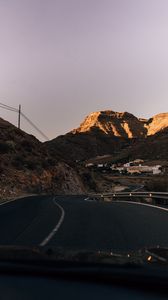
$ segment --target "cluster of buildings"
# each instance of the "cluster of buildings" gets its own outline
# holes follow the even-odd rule
[[[104,163],[106,164],[100,163],[96,164],[90,163],[86,164],[85,167],[90,168],[98,169],[104,171],[104,172],[108,170],[109,171],[113,173],[124,174],[128,174],[133,175],[133,174],[137,175],[144,174],[151,174],[155,175],[163,173],[162,172],[162,167],[161,165],[157,165],[151,166],[145,165],[144,160],[140,159],[135,159],[137,160],[131,161],[123,164],[119,163],[115,164]]]
[[[144,165],[144,161],[139,159],[137,159],[131,162],[126,163],[121,167],[119,169],[116,167],[110,169],[115,170],[117,169],[120,173],[125,173],[125,172],[129,174],[139,174],[146,173],[156,175],[156,174],[160,174],[162,172],[161,169],[161,165],[156,165],[152,166]]]

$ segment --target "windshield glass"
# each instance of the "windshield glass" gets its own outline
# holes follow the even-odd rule
[[[167,37],[168,33],[168,1],[96,0],[46,0],[31,0],[27,1],[9,0],[0,2],[0,32],[1,40],[0,63],[0,79],[1,85],[0,98],[0,260],[16,259],[45,258],[63,260],[114,263],[124,264],[131,261],[151,263],[157,261],[167,266],[168,233],[168,122],[167,103],[168,87],[167,83],[168,49]]]

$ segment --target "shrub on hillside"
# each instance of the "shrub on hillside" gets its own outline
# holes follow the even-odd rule
[[[3,142],[5,141],[0,141],[0,153],[3,154],[9,153],[10,151],[14,149],[14,144],[12,144],[12,141],[7,141]]]
[[[20,170],[24,169],[24,167],[25,161],[23,156],[19,155],[14,155],[13,159],[12,160],[12,164],[16,169]]]
[[[156,179],[155,177],[154,179],[147,182],[146,185],[147,190],[151,191],[160,192],[167,192],[168,190],[168,178],[166,177],[161,177]]]
[[[85,185],[86,184],[88,187],[89,188],[93,190],[96,191],[97,187],[96,188],[96,184],[91,174],[86,172],[82,174],[82,179]]]
[[[28,152],[32,152],[33,143],[32,143],[29,141],[25,139],[23,139],[20,144],[24,149],[24,150]]]
[[[15,151],[15,147],[16,145],[14,141],[13,140],[10,140],[6,141],[6,143],[8,147],[11,151]]]

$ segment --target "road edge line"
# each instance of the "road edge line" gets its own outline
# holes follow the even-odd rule
[[[33,195],[20,196],[16,198],[12,199],[8,201],[9,200],[0,203],[0,206],[13,202],[19,200],[26,198],[28,198],[34,196],[39,196],[35,194],[31,194]]]
[[[124,201],[120,200],[115,202],[118,203],[116,202],[121,203],[128,203],[138,205],[146,206],[158,209],[166,211],[168,211],[168,208],[166,208],[162,207],[149,204],[145,203],[136,202],[130,201]]]
[[[61,216],[57,224],[49,234],[39,245],[39,246],[44,247],[53,237],[56,233],[60,227],[64,220],[65,214],[65,212],[61,205],[60,205],[55,201],[55,197],[53,198],[53,202],[61,211]]]

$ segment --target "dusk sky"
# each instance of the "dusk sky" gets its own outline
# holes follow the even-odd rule
[[[15,107],[21,104],[24,113],[50,138],[63,134],[78,126],[89,112],[110,109],[116,111],[128,111],[139,117],[147,118],[158,113],[168,111],[168,0],[0,0],[0,102]],[[6,111],[0,108],[0,116],[17,125],[17,117],[15,113]],[[41,138],[27,123],[22,120],[22,129]]]

